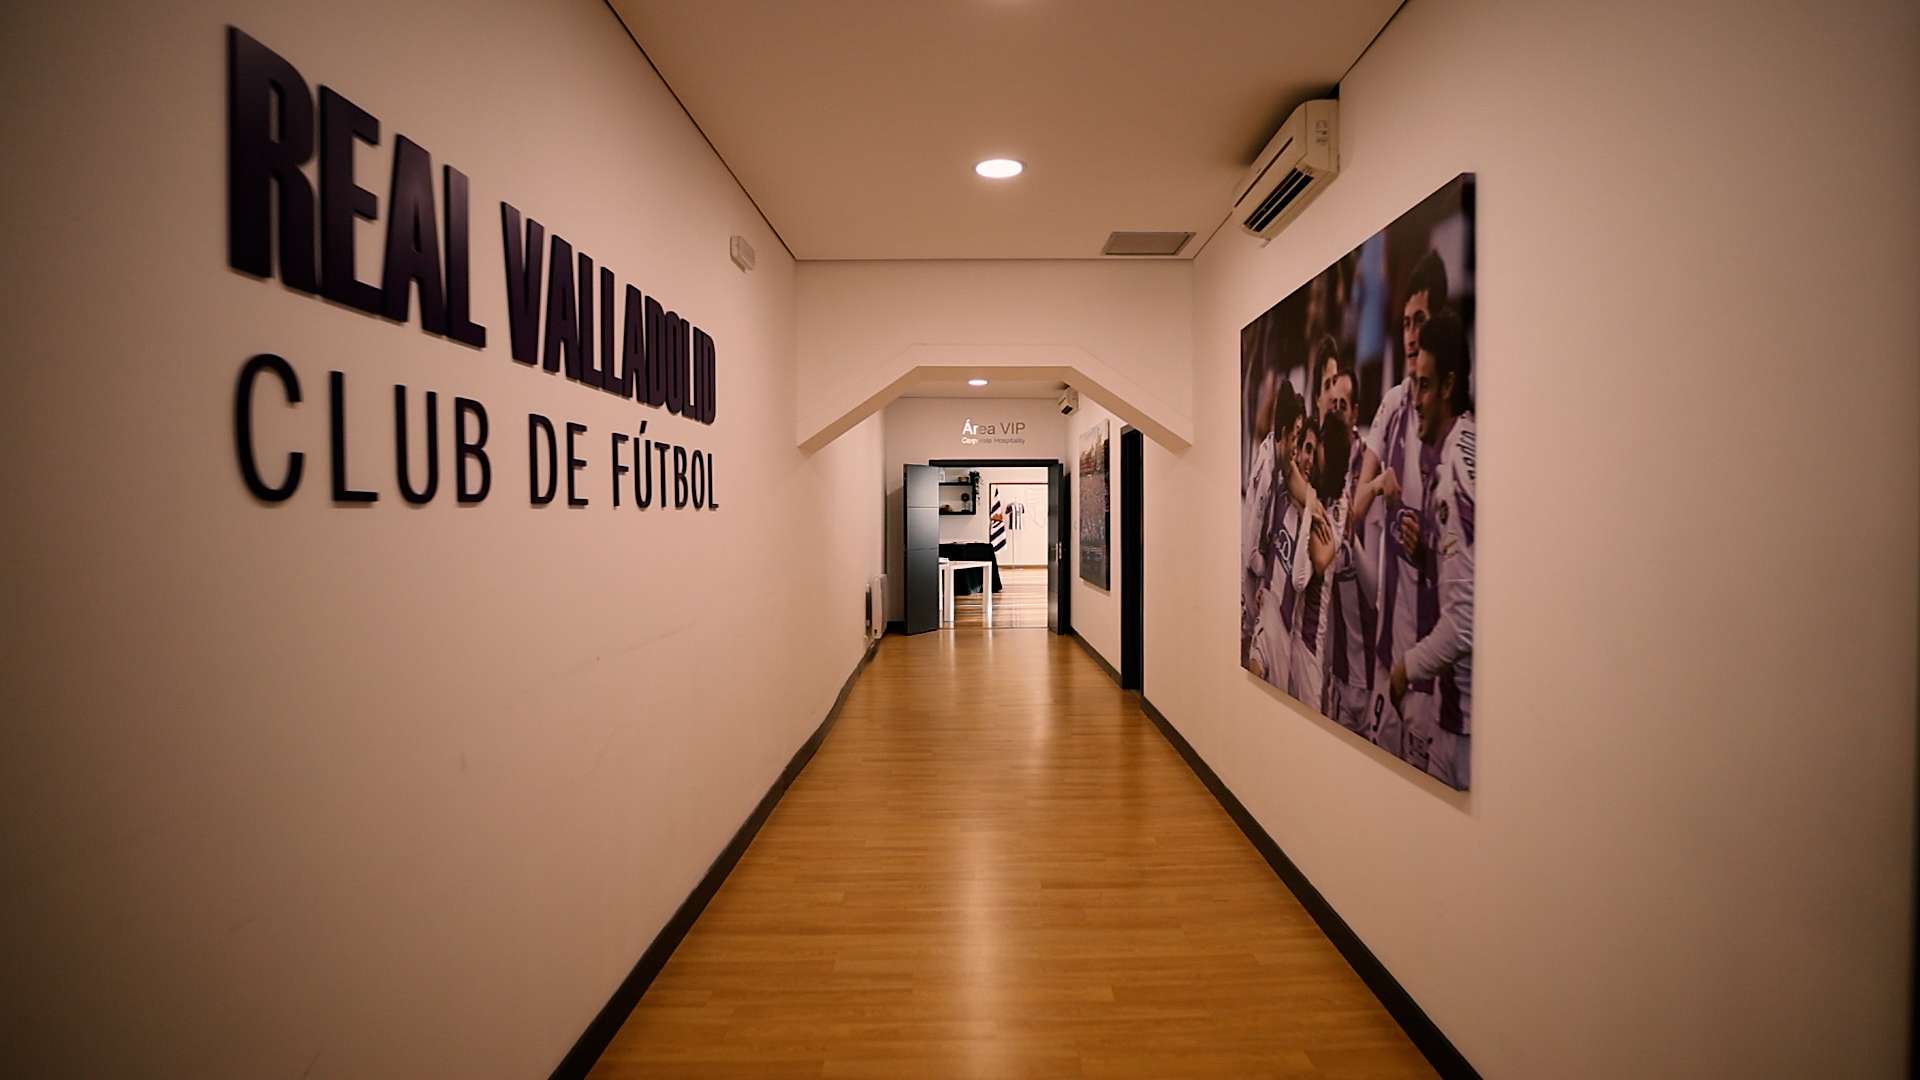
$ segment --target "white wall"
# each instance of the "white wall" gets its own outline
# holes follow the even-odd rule
[[[796,404],[796,439],[804,441],[920,364],[1013,368],[1073,364],[1086,378],[1084,394],[1114,392],[1183,439],[1191,438],[1191,263],[1184,261],[926,261],[902,262],[806,262],[798,268],[800,396]]]
[[[1148,693],[1476,1067],[1487,1077],[1903,1075],[1913,910],[1916,607],[1920,506],[1920,379],[1909,313],[1919,292],[1920,26],[1911,3],[1816,6],[1414,0],[1341,85],[1343,174],[1279,241],[1264,249],[1225,230],[1197,260],[1195,446],[1181,457],[1148,451]],[[1478,172],[1478,332],[1481,471],[1473,791],[1453,794],[1273,693],[1236,665],[1238,335],[1242,325],[1458,172]]]
[[[1069,418],[1070,526],[1065,532],[1070,552],[1072,598],[1070,616],[1073,629],[1118,671],[1121,665],[1120,607],[1122,574],[1119,535],[1122,502],[1119,439],[1122,423],[1101,406],[1083,398],[1081,407]],[[1109,587],[1102,588],[1081,576],[1080,554],[1081,488],[1078,459],[1084,433],[1096,424],[1106,424],[1110,462],[1109,489]]]
[[[942,542],[989,542],[990,485],[997,483],[1047,483],[1047,470],[1037,467],[987,467],[975,469],[949,469],[949,477],[958,479],[969,470],[979,472],[978,513],[971,515],[941,515],[940,520],[940,538]],[[1045,525],[1045,520],[1042,516],[1039,523],[1042,529]]]
[[[529,1077],[546,1074],[587,1024],[826,711],[862,652],[862,587],[881,562],[878,522],[845,506],[875,505],[883,425],[874,421],[812,458],[792,447],[794,265],[602,4],[341,3],[326,6],[189,3],[8,4],[3,15],[6,170],[8,381],[0,402],[0,552],[5,564],[0,835],[8,883],[4,934],[9,983],[31,988],[0,1023],[10,1069],[32,1075]],[[360,151],[358,177],[385,209],[394,136],[404,133],[471,177],[475,316],[491,339],[475,351],[226,269],[226,22],[230,20],[381,119],[381,146]],[[505,198],[695,320],[719,342],[720,416],[707,428],[522,367],[508,358],[498,201]],[[493,492],[479,507],[455,507],[445,459],[437,501],[412,509],[394,490],[390,404],[393,383],[440,392],[443,457],[455,393],[484,400],[492,418]],[[651,436],[716,451],[719,512],[643,512],[607,506],[606,438],[646,419]],[[277,508],[251,499],[237,472],[230,419],[236,371],[259,351],[284,354],[303,380],[304,404],[286,409],[264,384],[260,444],[307,451],[304,488]],[[588,423],[587,509],[527,505],[525,412]],[[370,508],[338,508],[327,499],[327,371],[346,373],[351,476],[382,495]],[[726,258],[734,232],[760,251],[759,270],[743,275]],[[378,268],[380,226],[359,226],[363,278]],[[802,551],[806,572],[768,573]]]
[[[1041,459],[1066,460],[1066,422],[1050,400],[982,398],[900,398],[884,409],[884,479],[889,620],[904,618],[904,511],[903,496],[904,466],[942,459]],[[963,442],[963,424],[970,419],[977,425],[991,424],[1002,430],[1008,422],[1025,425],[1016,436],[984,436],[972,443]],[[1019,438],[1019,442],[998,441],[1010,437]]]

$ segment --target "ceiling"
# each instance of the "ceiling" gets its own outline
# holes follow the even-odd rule
[[[1097,258],[1113,229],[1196,232],[1179,257],[1191,258],[1225,216],[1234,182],[1296,103],[1328,93],[1396,10],[1397,0],[609,0],[641,47],[799,259]],[[989,181],[973,175],[974,162],[995,155],[1023,160],[1028,170],[1013,180]]]
[[[900,397],[923,398],[1033,398],[1056,399],[1069,387],[1065,382],[1044,380],[1002,379],[992,378],[986,387],[970,387],[964,378],[930,379],[914,383],[901,393]]]

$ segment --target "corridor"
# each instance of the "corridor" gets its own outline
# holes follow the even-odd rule
[[[1431,1076],[1425,1061],[1138,706],[1072,640],[1032,630],[888,636],[853,690],[835,727],[598,1063],[595,1077],[1347,1077]]]

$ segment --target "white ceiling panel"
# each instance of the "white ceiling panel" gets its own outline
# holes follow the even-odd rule
[[[1177,257],[1191,258],[1224,217],[1234,182],[1294,104],[1329,92],[1399,5],[1392,0],[611,0],[638,42],[793,251],[801,259],[1098,258],[1111,230],[1188,230],[1198,234]],[[1012,181],[987,181],[973,174],[975,161],[998,156],[1020,159],[1028,169]]]

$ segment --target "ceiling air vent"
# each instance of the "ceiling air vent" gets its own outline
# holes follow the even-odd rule
[[[1190,232],[1148,231],[1116,231],[1111,233],[1103,250],[1103,254],[1111,256],[1170,256],[1177,255],[1194,234]]]

